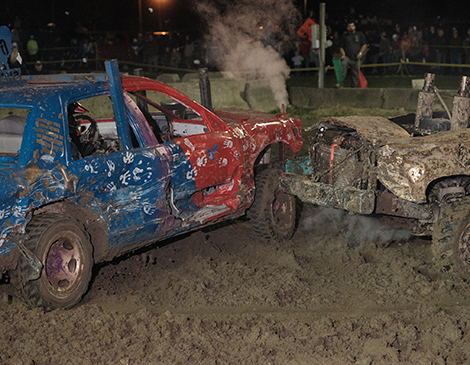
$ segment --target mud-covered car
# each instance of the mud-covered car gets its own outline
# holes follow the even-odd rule
[[[136,76],[120,76],[116,61],[106,61],[106,74],[28,76],[0,88],[0,270],[30,306],[41,306],[47,309],[68,308],[78,303],[89,286],[93,264],[108,260],[156,241],[224,220],[241,216],[248,211],[256,232],[265,238],[282,240],[289,238],[294,229],[295,213],[295,199],[279,189],[280,163],[268,158],[271,146],[275,146],[282,159],[288,146],[294,153],[301,148],[300,121],[281,114],[276,116],[244,110],[221,110],[212,112],[174,89],[158,81]]]
[[[408,228],[415,235],[432,236],[435,261],[443,271],[455,270],[464,273],[470,268],[470,132],[468,128],[470,109],[470,96],[468,79],[464,77],[458,92],[454,98],[452,111],[434,112],[434,106],[439,94],[434,85],[434,75],[428,73],[423,89],[419,94],[417,113],[391,119],[379,117],[363,117],[357,116],[323,118],[316,126],[316,133],[310,142],[308,158],[288,162],[288,172],[281,177],[281,187],[287,192],[296,196],[305,202],[346,210],[354,214],[385,215],[392,217],[388,221],[400,227]]]

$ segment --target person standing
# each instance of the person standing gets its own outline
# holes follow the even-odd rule
[[[300,76],[300,72],[299,69],[301,68],[304,61],[304,59],[300,53],[301,52],[297,49],[295,52],[295,56],[293,57],[292,58],[292,62],[295,69],[297,69],[297,71],[295,73],[296,76]]]
[[[42,62],[39,60],[37,60],[34,65],[34,68],[29,72],[31,76],[32,75],[44,75],[50,73],[45,69],[44,68]]]
[[[143,62],[153,66],[158,66],[161,61],[159,57],[160,53],[160,46],[158,41],[151,32],[149,33],[144,41],[142,53],[143,55]],[[150,72],[156,72],[157,68],[148,67]]]
[[[392,63],[398,63],[400,60],[402,51],[401,53],[400,36],[396,33],[392,35],[391,48],[391,52],[390,59]]]
[[[378,53],[374,56],[373,61],[374,64],[378,64],[379,62],[386,63],[390,63],[391,61],[391,42],[389,38],[387,37],[387,33],[385,32],[381,32],[381,37],[379,45],[379,49]],[[382,67],[381,73],[384,74],[386,73],[386,67]],[[376,74],[378,72],[377,68],[374,68]]]
[[[32,34],[27,42],[26,47],[28,55],[28,60],[30,61],[34,61],[38,60],[39,53],[38,55],[39,49],[38,43]]]
[[[467,32],[465,39],[463,41],[462,45],[464,50],[465,56],[465,62],[466,64],[470,64],[470,27],[469,29],[468,27]]]
[[[402,57],[401,58],[403,62],[408,61],[411,53],[412,47],[411,48],[412,43],[411,39],[407,32],[404,32],[400,42],[400,46],[401,52]]]
[[[310,61],[311,41],[310,41],[307,33],[304,33],[303,37],[300,38],[299,43],[299,47],[300,55],[303,59],[303,64],[305,68],[309,68],[310,66]],[[295,65],[295,60],[294,63]]]
[[[12,68],[21,68],[22,62],[22,61],[18,48],[18,44],[15,42],[13,42],[12,45],[11,53],[9,59],[9,67]]]
[[[194,67],[193,63],[195,47],[195,41],[191,40],[189,35],[185,35],[185,42],[183,50],[184,67],[188,69],[192,69]]]
[[[444,36],[444,31],[441,27],[437,31],[437,35],[435,39],[435,43],[434,44],[436,48],[436,63],[439,64],[443,64],[447,63],[447,49],[448,43],[445,37]],[[437,66],[437,71],[438,75],[443,73],[443,67],[441,66]]]
[[[457,29],[453,27],[452,32],[452,36],[449,40],[450,56],[450,64],[462,65],[462,53],[463,39],[460,37]],[[462,74],[462,67],[452,67],[450,71],[451,74],[460,75]]]
[[[342,80],[344,81],[347,75],[348,66],[351,68],[351,87],[356,88],[358,87],[358,80],[360,64],[365,52],[367,48],[367,42],[363,32],[356,31],[356,27],[354,22],[348,22],[347,27],[347,32],[343,36],[341,40],[340,47],[342,70]]]
[[[435,27],[431,25],[427,33],[425,33],[425,41],[424,39],[425,47],[425,53],[426,61],[432,63],[436,62],[436,50],[435,45],[437,36]]]

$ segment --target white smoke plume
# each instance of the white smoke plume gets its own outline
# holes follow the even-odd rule
[[[295,39],[297,36],[296,32],[299,26],[299,13],[293,4],[293,0],[240,0],[235,2],[231,0],[222,0],[210,3],[204,0],[196,7],[205,20],[207,27],[206,42],[218,50],[217,66],[224,71],[230,71],[237,77],[243,77],[248,80],[263,79],[268,82],[279,106],[286,105],[288,95],[286,90],[285,81],[289,75],[290,69],[279,53],[283,49],[288,45],[293,45],[291,38]]]
[[[411,232],[406,229],[397,229],[386,226],[380,222],[377,218],[366,216],[352,215],[345,211],[338,209],[317,207],[314,212],[303,218],[299,227],[301,230],[318,232],[318,237],[323,238],[335,236],[343,241],[347,242],[348,247],[361,248],[366,245],[373,244],[381,246],[388,246],[390,243],[409,240],[411,237]]]

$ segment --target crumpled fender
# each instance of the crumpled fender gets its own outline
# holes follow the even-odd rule
[[[430,183],[442,177],[460,175],[468,175],[470,170],[470,129],[442,132],[422,137],[416,137],[404,139],[400,142],[387,143],[378,150],[378,177],[382,184],[394,194],[404,199],[418,203],[426,203],[426,191]]]
[[[302,147],[303,139],[301,136],[301,123],[299,119],[294,118],[290,118],[284,115],[278,115],[274,116],[263,112],[247,110],[220,109],[215,111],[216,115],[220,117],[232,128],[234,132],[242,137],[247,134],[252,137],[250,145],[243,148],[255,159],[262,150],[268,145],[278,142],[284,143],[290,147],[294,153],[299,151]]]
[[[16,171],[12,168],[0,169],[0,182],[2,189],[2,195],[0,199],[0,256],[8,255],[15,249],[16,245],[8,237],[9,234],[24,236],[26,226],[29,222],[30,218],[29,212],[33,209],[44,204],[56,201],[67,195],[74,190],[74,181],[75,177],[67,175],[64,168],[58,163],[52,163],[45,161],[49,155],[43,155],[44,159],[40,159],[36,163],[28,165],[25,169],[21,169]]]

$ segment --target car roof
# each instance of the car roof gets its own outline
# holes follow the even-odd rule
[[[73,78],[68,75],[65,77],[61,75],[54,75],[51,77],[35,77],[31,76],[23,79],[20,85],[0,88],[0,106],[7,106],[11,107],[18,106],[29,107],[37,105],[59,94],[65,100],[76,98],[87,94],[100,93],[109,89],[108,85],[103,78],[91,78],[87,79],[83,77],[77,77]]]

